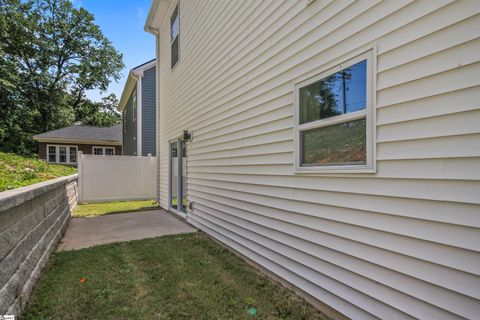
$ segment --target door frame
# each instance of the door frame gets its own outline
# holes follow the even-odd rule
[[[187,148],[187,144],[182,135],[180,135],[175,138],[168,140],[168,148],[169,152],[168,157],[168,210],[187,219],[187,207],[183,206],[183,198],[186,194],[184,195],[182,190],[183,184],[182,177],[183,179],[183,161],[182,163],[183,154],[182,141],[185,145],[185,149]],[[172,184],[173,180],[172,171],[173,160],[171,154],[172,156],[172,145],[175,141],[177,144],[177,171],[178,169],[177,178],[177,208],[172,207]],[[183,207],[186,211],[182,211]],[[186,173],[185,176],[186,179]]]

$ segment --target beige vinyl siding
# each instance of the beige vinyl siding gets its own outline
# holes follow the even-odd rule
[[[480,56],[480,1],[314,1],[307,6],[307,0],[289,1],[207,1],[181,0],[180,59],[174,70],[170,71],[169,21],[165,20],[160,29],[159,53],[160,117],[159,134],[160,204],[168,209],[168,142],[186,130],[193,131],[193,141],[187,144],[187,200],[193,202],[193,210],[188,212],[188,221],[320,300],[353,319],[475,319],[480,313]],[[294,84],[319,73],[327,66],[371,44],[376,46],[376,174],[294,174],[294,152]],[[178,2],[172,0],[167,18]]]

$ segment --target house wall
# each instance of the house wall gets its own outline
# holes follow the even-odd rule
[[[182,0],[180,8],[180,62],[170,71],[169,18],[176,4],[172,2],[160,29],[158,62],[160,103],[159,136],[159,185],[161,206],[168,209],[168,142],[186,129],[193,131],[193,141],[187,145],[187,199],[193,202],[193,210],[188,213],[188,221],[309,294],[353,319],[475,319],[480,313],[480,124],[480,1],[313,1],[307,7],[307,1],[204,1]],[[293,162],[294,84],[319,72],[324,65],[372,43],[376,45],[376,174],[295,175]]]
[[[137,118],[133,116],[133,94],[137,91],[134,89],[131,94],[126,104],[125,108],[123,112],[123,155],[137,155]]]
[[[156,67],[152,67],[144,71],[144,75],[142,78],[142,139],[142,155],[145,156],[149,154],[156,155],[156,92],[155,88],[156,82]]]
[[[84,154],[92,154],[93,148],[93,146],[110,147],[115,147],[115,155],[122,155],[122,146],[116,146],[100,144],[77,144],[75,143],[69,144],[54,142],[39,142],[38,145],[38,150],[39,158],[42,159],[46,160],[47,158],[47,148],[46,148],[48,144],[56,145],[73,146],[78,146],[78,151],[80,151]]]

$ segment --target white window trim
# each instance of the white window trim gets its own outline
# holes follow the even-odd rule
[[[106,146],[108,147],[102,146],[92,146],[92,155],[95,155],[94,150],[95,148],[102,149],[102,156],[106,156],[106,149],[112,149],[113,151],[113,155],[115,155],[115,147],[110,147]]]
[[[72,147],[76,148],[77,152],[76,153],[78,154],[78,145],[61,145],[51,144],[47,144],[46,147],[46,160],[48,163],[61,164],[77,164],[78,160],[78,155],[77,157],[77,162],[71,162],[70,159],[70,148]],[[49,147],[55,147],[56,149],[56,161],[54,162],[49,161]],[[59,162],[60,158],[59,147],[66,147],[66,156],[67,162]]]
[[[320,71],[317,75],[308,78],[294,85],[294,173],[299,174],[303,173],[320,174],[343,173],[376,173],[376,118],[375,114],[376,100],[376,51],[375,47],[370,47],[368,51],[342,58],[332,62],[328,67]],[[300,88],[304,87],[357,63],[367,59],[367,91],[366,96],[367,104],[366,109],[329,118],[318,120],[304,124],[299,123],[300,117],[299,92]],[[301,166],[301,132],[306,130],[328,126],[339,123],[366,118],[366,165],[343,165],[321,166]]]

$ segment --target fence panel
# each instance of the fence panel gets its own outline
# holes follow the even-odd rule
[[[155,199],[157,174],[156,167],[156,157],[150,156],[143,157],[133,156],[115,156],[85,155],[80,152],[78,154],[78,166],[79,202],[91,202],[114,201]]]

